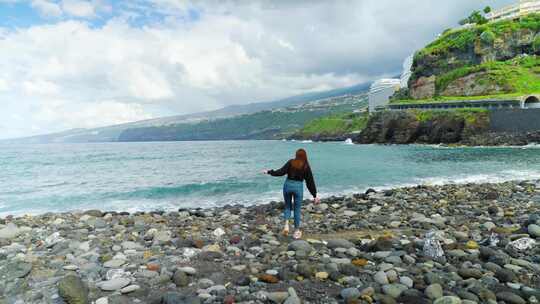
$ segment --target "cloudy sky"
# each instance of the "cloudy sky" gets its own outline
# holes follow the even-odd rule
[[[493,7],[509,4],[512,0],[414,0],[262,1],[106,0],[0,0],[0,139],[55,132],[69,129],[101,126],[163,116],[210,110],[229,105],[271,100],[307,92],[343,87],[399,73],[403,59],[473,10],[489,5]]]

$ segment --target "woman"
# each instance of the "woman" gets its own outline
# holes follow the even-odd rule
[[[315,204],[319,203],[315,184],[310,166],[308,162],[306,150],[300,148],[296,153],[295,159],[290,160],[281,168],[277,170],[265,170],[264,173],[273,176],[281,176],[288,175],[283,187],[283,192],[285,203],[285,210],[284,212],[285,224],[282,235],[287,236],[289,232],[289,219],[291,215],[292,200],[294,197],[294,225],[295,231],[293,235],[294,239],[300,239],[302,235],[300,228],[301,208],[301,204],[303,200],[303,182],[305,179],[307,187],[314,199]]]

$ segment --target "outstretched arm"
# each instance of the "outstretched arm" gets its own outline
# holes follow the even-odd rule
[[[272,176],[283,176],[287,174],[289,169],[290,163],[290,161],[288,161],[284,166],[277,170],[271,170],[267,171],[267,175],[268,174]]]
[[[307,187],[310,192],[314,198],[317,198],[317,191],[312,172],[310,167],[308,166],[306,170],[306,174],[305,178]]]

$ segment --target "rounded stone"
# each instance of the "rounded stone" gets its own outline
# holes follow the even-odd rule
[[[130,285],[126,287],[125,287],[120,290],[121,293],[124,294],[130,293],[140,289],[140,286],[136,285]]]
[[[341,297],[346,301],[349,301],[358,299],[360,296],[360,291],[356,288],[345,288],[347,289],[343,289],[340,293]]]
[[[460,298],[453,296],[444,296],[434,301],[434,304],[461,304],[462,302]]]
[[[180,271],[185,273],[189,275],[194,275],[198,272],[197,271],[195,268],[191,267],[181,267],[176,270],[179,271]]]
[[[466,243],[467,250],[468,249],[478,249],[479,247],[478,243],[472,240],[471,240]]]
[[[67,304],[89,304],[90,302],[88,296],[88,288],[82,281],[78,276],[72,275],[68,275],[58,282],[58,293]]]
[[[190,278],[189,277],[185,272],[178,270],[174,273],[173,277],[173,281],[177,287],[184,287],[188,286],[190,282]]]
[[[126,261],[124,260],[116,259],[112,259],[114,260],[110,260],[106,262],[105,262],[103,266],[106,268],[116,268],[120,267],[126,263]]]
[[[373,277],[375,281],[376,282],[382,285],[390,284],[389,283],[386,273],[382,271],[378,271],[380,272],[375,273],[374,277]]]
[[[301,240],[297,240],[292,242],[291,242],[288,247],[288,249],[294,251],[299,251],[310,252],[314,249],[313,248],[307,241]]]
[[[390,284],[382,286],[382,289],[383,293],[395,299],[396,299],[400,296],[402,292],[408,289],[406,285],[395,283],[394,284]]]
[[[533,236],[534,237],[540,237],[540,226],[535,224],[530,224],[528,227],[528,231],[529,235]]]
[[[408,287],[408,288],[412,288],[414,284],[414,282],[411,278],[406,276],[401,276],[399,282],[400,280],[400,283]]]
[[[317,272],[315,276],[316,278],[320,280],[324,280],[328,279],[329,275],[327,272]]]
[[[499,292],[501,293],[497,293],[496,296],[499,301],[504,301],[505,303],[512,304],[526,304],[526,301],[518,295],[515,294],[510,292]]]
[[[128,285],[131,283],[131,280],[126,278],[116,278],[111,280],[103,282],[100,286],[101,289],[105,291],[114,291],[119,290]]]
[[[441,285],[437,283],[433,284],[432,284],[427,287],[424,292],[426,296],[430,299],[435,300],[442,297],[443,295],[443,290]]]

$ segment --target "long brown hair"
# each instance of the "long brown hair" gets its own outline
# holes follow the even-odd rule
[[[291,163],[292,167],[299,170],[302,169],[304,169],[309,166],[309,164],[307,156],[307,152],[303,149],[298,149],[296,152],[295,158]]]

